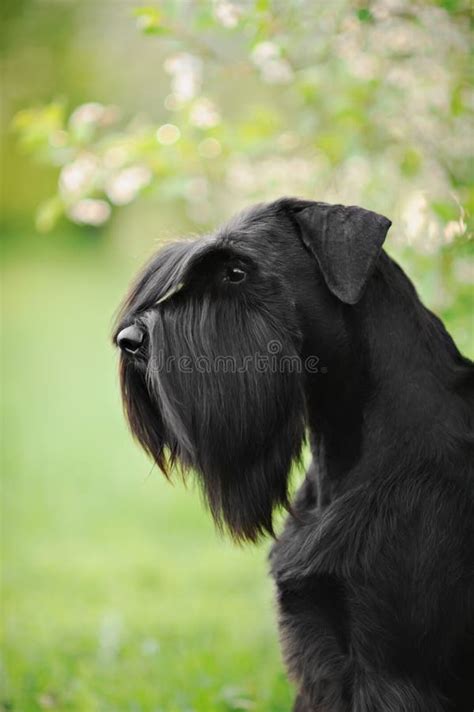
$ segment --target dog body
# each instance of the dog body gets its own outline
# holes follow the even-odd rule
[[[461,712],[474,707],[474,476],[472,466],[474,381],[472,364],[460,354],[439,320],[423,307],[406,275],[381,249],[390,221],[366,210],[284,198],[241,214],[213,237],[166,247],[145,269],[125,302],[114,338],[122,350],[121,375],[125,407],[133,433],[165,472],[175,462],[196,472],[215,521],[239,540],[255,540],[266,532],[273,534],[272,513],[279,505],[291,509],[284,529],[273,546],[270,559],[277,590],[282,646],[289,673],[299,689],[296,712]],[[299,458],[307,430],[314,460],[292,506],[288,502],[288,481],[292,463]]]

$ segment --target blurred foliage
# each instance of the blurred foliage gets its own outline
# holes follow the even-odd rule
[[[134,19],[144,41],[160,45],[161,80],[148,88],[164,111],[159,122],[142,114],[126,118],[119,108],[96,102],[83,103],[68,114],[65,100],[20,111],[13,122],[23,150],[58,169],[57,191],[37,211],[37,229],[49,231],[62,214],[80,224],[102,225],[110,218],[113,208],[133,202],[142,193],[183,206],[192,225],[208,227],[243,204],[290,193],[345,203],[359,203],[391,215],[400,239],[423,251],[434,251],[467,233],[467,218],[473,214],[474,194],[470,156],[473,98],[468,85],[469,39],[469,4],[450,0],[436,3],[418,0],[377,0],[366,5],[343,0],[328,3],[297,0],[251,0],[239,3],[228,0],[165,0],[151,6],[127,8],[130,24]]]

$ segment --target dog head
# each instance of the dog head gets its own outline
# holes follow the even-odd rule
[[[319,335],[323,343],[331,329],[331,315],[342,305],[358,302],[377,259],[390,222],[386,218],[360,208],[337,206],[293,199],[286,199],[258,206],[242,213],[212,236],[168,245],[152,259],[131,289],[119,316],[113,339],[121,350],[120,367],[123,402],[132,432],[166,475],[175,464],[197,473],[215,521],[238,539],[256,540],[264,532],[272,533],[272,515],[275,507],[288,505],[288,479],[292,464],[299,457],[305,433],[305,380],[308,376],[302,361]],[[327,328],[317,326],[324,320]]]

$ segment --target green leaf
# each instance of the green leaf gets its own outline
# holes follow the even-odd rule
[[[419,153],[416,149],[412,148],[408,148],[403,155],[400,167],[403,174],[407,176],[411,177],[419,173],[421,165],[421,157]]]
[[[445,222],[458,219],[459,217],[459,208],[454,202],[440,201],[432,201],[431,204],[432,211]]]
[[[161,11],[156,7],[149,6],[135,9],[133,13],[137,20],[137,27],[146,34],[165,34],[168,30],[163,24]]]
[[[360,8],[357,12],[357,16],[360,21],[363,22],[372,22],[374,19],[372,14],[369,8],[365,7],[364,8]]]
[[[55,133],[64,129],[64,122],[65,108],[63,102],[53,102],[47,105],[22,110],[15,115],[12,122],[12,128],[18,135],[21,146],[27,151],[32,153],[48,147],[50,138]]]
[[[451,111],[454,116],[458,116],[462,114],[465,108],[463,98],[463,87],[461,83],[460,85],[456,86],[452,93],[451,100]]]
[[[464,0],[437,0],[437,4],[444,8],[448,13],[453,14],[460,12],[465,12],[467,15],[470,11],[469,3]]]

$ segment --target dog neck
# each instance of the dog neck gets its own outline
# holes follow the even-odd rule
[[[440,466],[449,458],[451,463],[472,438],[469,425],[471,419],[474,375],[471,363],[461,355],[440,321],[422,305],[412,284],[397,265],[384,252],[362,300],[356,307],[343,308],[342,321],[346,344],[330,357],[327,374],[314,376],[307,393],[308,418],[313,455],[319,466],[320,500],[323,504],[343,491],[365,480],[397,469],[402,462],[404,470],[432,466]]]

